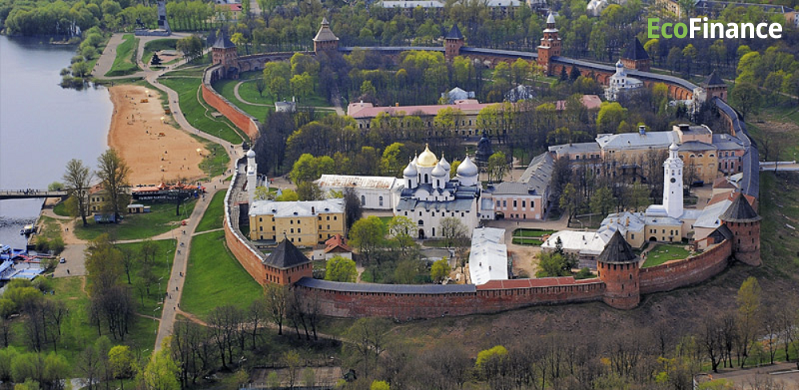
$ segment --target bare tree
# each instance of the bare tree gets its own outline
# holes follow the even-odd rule
[[[368,378],[369,374],[370,360],[376,362],[385,349],[386,334],[383,320],[375,318],[361,318],[350,328],[347,334],[348,338],[352,341],[352,345],[356,352],[360,357],[364,365],[364,376]]]
[[[227,364],[232,364],[234,354],[238,339],[238,334],[242,320],[241,312],[236,306],[229,305],[214,308],[210,314],[208,323],[210,328],[212,338],[217,346],[223,368],[228,368]]]
[[[129,198],[128,191],[129,184],[128,177],[130,169],[118,153],[113,149],[109,149],[98,158],[98,167],[97,176],[101,179],[103,188],[108,194],[108,198],[103,207],[106,212],[114,213],[115,221],[119,220],[121,209],[127,202]]]
[[[274,324],[278,326],[278,335],[282,335],[282,331],[283,323],[286,317],[287,305],[288,287],[279,285],[274,283],[269,283],[265,288],[265,299],[266,309],[270,319]]]
[[[84,226],[88,224],[87,220],[88,208],[88,194],[92,177],[89,167],[85,166],[81,160],[73,159],[67,163],[67,170],[63,177],[64,183],[71,197],[75,199],[78,214],[81,218]]]

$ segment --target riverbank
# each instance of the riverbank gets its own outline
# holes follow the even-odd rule
[[[129,182],[133,185],[142,184],[155,184],[179,180],[192,181],[205,176],[199,166],[207,152],[203,144],[180,130],[162,121],[165,116],[162,104],[156,91],[148,91],[145,87],[132,85],[118,85],[109,88],[111,99],[115,107],[108,136],[108,146],[118,151],[130,168]]]

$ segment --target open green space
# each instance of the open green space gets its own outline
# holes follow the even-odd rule
[[[179,226],[179,221],[188,218],[191,214],[196,203],[194,199],[181,204],[179,215],[176,215],[176,205],[171,203],[161,203],[151,204],[151,213],[141,214],[124,214],[121,223],[96,224],[93,219],[88,219],[89,223],[86,227],[79,223],[75,227],[75,234],[79,239],[91,240],[104,233],[108,233],[113,240],[121,240],[141,239],[155,236],[166,232]]]
[[[201,169],[211,178],[221,175],[227,170],[229,166],[230,158],[222,146],[213,142],[198,137],[194,137],[204,145],[209,154],[203,159],[199,165],[200,170]]]
[[[799,218],[799,173],[783,173],[775,174],[769,171],[760,173],[760,197],[758,211],[762,217],[760,239],[761,237],[761,257],[763,261],[764,267],[768,269],[770,274],[775,274],[783,276],[793,276],[799,269],[799,241],[796,230],[789,228],[787,224],[799,229],[797,222]]]
[[[201,232],[221,228],[223,227],[224,207],[223,209],[224,198],[226,194],[226,191],[219,191],[214,195],[196,229],[195,232]]]
[[[543,243],[543,241],[533,238],[523,238],[515,237],[512,239],[512,243],[516,245],[520,245],[541,246]]]
[[[92,345],[99,336],[107,336],[113,345],[123,344],[130,346],[132,351],[137,358],[149,356],[154,346],[158,321],[138,316],[135,317],[124,340],[114,339],[109,333],[107,326],[97,327],[89,322],[89,298],[83,287],[83,277],[53,278],[47,281],[53,293],[51,297],[57,301],[63,301],[67,307],[68,313],[62,324],[62,334],[58,344],[58,354],[64,356],[70,366],[71,376],[82,377],[77,368],[79,360],[78,356],[88,345]],[[12,333],[20,337],[12,337],[10,345],[14,347],[19,351],[29,351],[26,341],[23,318],[18,316],[12,320]],[[48,343],[42,352],[47,353],[54,350],[52,343]]]
[[[231,122],[222,116],[215,118],[210,113],[216,111],[206,104],[198,92],[201,84],[201,79],[197,78],[161,78],[159,81],[164,85],[176,91],[179,95],[179,100],[180,108],[188,121],[192,126],[208,134],[218,137],[235,144],[241,143],[244,139],[235,128]]]
[[[658,244],[655,248],[651,250],[646,254],[647,258],[644,263],[643,268],[656,266],[672,260],[684,259],[689,256],[689,251],[685,249],[685,245],[677,244]]]
[[[60,202],[54,206],[53,211],[56,215],[69,217],[70,215],[68,211],[66,206],[66,202],[62,201]]]
[[[130,271],[130,285],[133,289],[132,293],[136,303],[136,309],[139,313],[151,316],[160,317],[162,312],[160,303],[163,299],[163,293],[166,291],[169,277],[174,259],[174,253],[177,241],[173,239],[152,241],[156,248],[155,259],[151,266],[150,272],[154,275],[154,282],[149,287],[149,293],[142,274],[142,261],[133,261]],[[128,251],[133,254],[135,259],[140,259],[137,255],[144,244],[143,242],[116,244],[121,251]],[[123,272],[120,283],[128,284],[127,274]]]
[[[123,42],[116,47],[116,56],[113,64],[110,70],[105,75],[106,77],[121,76],[128,75],[140,70],[135,59],[139,39],[132,34],[125,34],[123,37]]]
[[[262,288],[244,269],[225,246],[224,231],[216,231],[195,236],[192,240],[189,260],[181,303],[181,309],[204,319],[215,307],[229,304],[244,308],[262,295]]]
[[[552,230],[532,229],[516,229],[513,233],[513,237],[541,237],[553,234],[556,231]]]
[[[159,39],[147,42],[144,47],[142,63],[149,64],[151,60],[154,53],[161,50],[176,50],[177,39],[171,39],[168,38],[164,39]]]

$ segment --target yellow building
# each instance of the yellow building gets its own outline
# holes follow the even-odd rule
[[[280,237],[284,236],[297,246],[312,246],[338,234],[345,236],[345,219],[343,199],[331,199],[320,201],[301,201],[281,202],[264,200],[252,202],[249,210],[250,230],[250,239],[256,241],[276,241]]]

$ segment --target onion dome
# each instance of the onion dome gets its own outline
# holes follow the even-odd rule
[[[442,157],[439,163],[442,169],[444,169],[447,173],[450,172],[451,166],[448,162],[444,157],[444,156],[442,152]]]
[[[674,152],[678,151],[679,147],[675,144],[677,143],[672,142],[672,143],[669,148],[670,151]]]
[[[555,23],[555,19],[554,14],[550,12],[548,15],[546,23],[549,24],[553,24]]]
[[[256,156],[255,152],[251,149],[246,153],[246,157],[250,158],[254,158]]]
[[[615,66],[617,67],[615,68],[624,68],[624,66],[622,62],[620,61],[622,60],[618,60]]]
[[[444,169],[443,168],[439,162],[432,171],[432,176],[435,177],[444,177],[447,175],[448,171]]]
[[[467,156],[462,163],[458,166],[457,173],[460,176],[465,177],[478,176],[478,168],[471,160],[471,159]]]
[[[428,145],[426,145],[425,149],[418,157],[416,165],[422,168],[431,168],[435,167],[438,162],[438,160],[434,153],[430,152]]]
[[[416,158],[414,158],[414,160],[409,163],[406,167],[403,172],[404,177],[416,177],[418,173],[415,162],[416,162]]]

